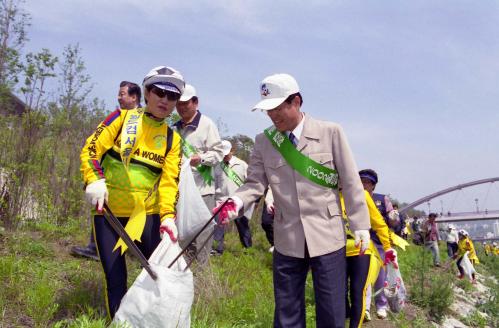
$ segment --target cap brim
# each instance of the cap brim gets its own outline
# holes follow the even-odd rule
[[[368,175],[362,174],[361,173],[360,178],[365,178],[369,180],[373,183],[375,184],[377,183],[375,179],[372,176]]]
[[[284,102],[285,101],[287,97],[282,97],[280,98],[264,99],[259,102],[253,107],[252,111],[254,111],[258,109],[267,111],[270,110],[274,109]]]
[[[162,83],[155,83],[154,86],[160,89],[166,90],[169,91],[180,94],[180,91],[173,85],[166,84]]]
[[[193,95],[182,95],[179,100],[179,101],[183,102],[190,101],[188,100],[192,99]]]

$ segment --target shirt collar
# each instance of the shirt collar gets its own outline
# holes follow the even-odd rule
[[[300,138],[303,131],[305,114],[303,113],[302,112],[302,117],[300,123],[297,125],[293,131],[287,131],[285,132],[288,137],[290,136],[288,135],[292,132],[298,142]]]
[[[184,128],[190,128],[194,130],[195,130],[198,128],[201,116],[202,115],[200,111],[197,111],[197,112],[194,118],[191,122],[184,126]],[[183,122],[182,120],[178,120],[174,125],[179,131],[180,129],[181,131]]]

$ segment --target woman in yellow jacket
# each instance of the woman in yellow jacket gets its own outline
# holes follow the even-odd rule
[[[454,256],[455,260],[457,257],[457,266],[460,273],[459,277],[460,279],[464,278],[464,271],[460,265],[462,260],[465,253],[468,252],[468,257],[471,263],[474,265],[479,263],[479,260],[476,254],[474,246],[472,241],[469,236],[468,232],[464,230],[459,230],[458,233],[459,238],[458,247],[458,251]],[[474,284],[476,280],[475,273],[472,273],[472,281]]]
[[[87,199],[95,207],[93,223],[97,250],[105,273],[106,293],[106,305],[109,316],[113,318],[127,289],[127,273],[124,253],[127,247],[104,218],[102,214],[104,202],[118,218],[132,240],[134,240],[146,257],[150,256],[159,243],[161,234],[166,232],[174,243],[178,237],[175,222],[181,154],[180,136],[167,126],[165,120],[173,111],[180,96],[184,89],[185,83],[180,73],[169,67],[161,66],[153,69],[145,77],[143,83],[146,107],[129,110],[116,110],[107,117],[87,140],[81,152],[81,169],[86,187],[85,191]]]
[[[369,210],[371,229],[375,231],[381,241],[385,254],[385,259],[379,259],[380,256],[371,240],[369,247],[364,254],[360,254],[360,245],[355,245],[354,238],[348,224],[348,217],[345,208],[342,195],[341,201],[343,212],[343,217],[346,221],[347,239],[346,247],[347,267],[347,315],[350,319],[350,328],[362,327],[366,306],[365,301],[366,290],[369,283],[371,283],[367,277],[371,277],[375,280],[381,264],[376,262],[392,262],[397,266],[396,257],[396,252],[392,247],[392,243],[389,229],[385,221],[381,215],[369,193],[365,191],[366,202]],[[349,295],[350,303],[348,300]]]

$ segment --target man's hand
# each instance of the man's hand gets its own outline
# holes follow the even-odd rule
[[[192,166],[196,166],[200,164],[201,162],[201,157],[197,154],[193,154],[195,155],[191,156],[190,161],[190,165]]]
[[[233,200],[229,198],[229,200],[225,203],[220,204],[212,210],[213,215],[214,214],[220,209],[219,214],[218,213],[219,219],[218,224],[223,225],[228,224],[230,220],[237,218],[239,210],[237,206]]]
[[[104,178],[99,180],[95,181],[86,186],[85,193],[86,199],[91,205],[96,206],[96,208],[99,213],[102,212],[103,207],[104,203],[108,201],[108,192],[106,184]]]
[[[275,207],[273,203],[269,203],[271,204],[267,204],[266,209],[268,214],[273,215],[275,214]]]
[[[397,251],[391,248],[386,251],[385,252],[384,265],[389,264],[387,263],[392,263],[395,269],[398,269],[397,253]]]
[[[369,245],[370,236],[369,231],[370,230],[356,230],[355,232],[354,230],[354,235],[355,247],[359,247],[360,245],[360,251],[359,255],[363,255],[367,249]]]
[[[163,237],[165,232],[168,234],[172,242],[176,242],[178,238],[178,231],[175,222],[175,218],[165,218],[161,224],[160,227],[160,234],[162,239]]]

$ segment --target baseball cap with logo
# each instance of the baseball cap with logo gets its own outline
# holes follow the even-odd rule
[[[196,89],[191,85],[186,83],[184,91],[179,100],[180,101],[189,101],[192,97],[197,96],[196,91]]]
[[[271,110],[275,108],[281,104],[291,95],[299,92],[299,87],[297,82],[291,75],[287,74],[275,74],[269,76],[262,80],[260,87],[261,100],[256,104],[252,110],[253,111],[258,109],[263,110]]]

